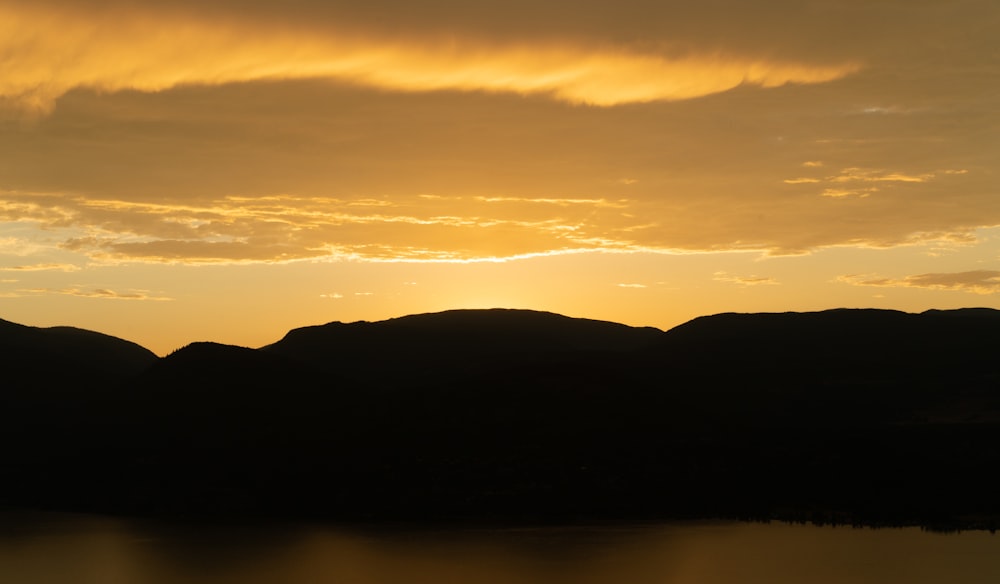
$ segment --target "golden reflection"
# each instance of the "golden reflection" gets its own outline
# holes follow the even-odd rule
[[[777,524],[699,523],[635,526],[430,530],[352,532],[292,525],[258,526],[186,526],[50,515],[39,519],[23,518],[0,541],[0,581],[24,583],[74,582],[81,584],[240,584],[340,582],[355,584],[613,584],[654,584],[673,583],[728,584],[740,582],[835,584],[846,582],[904,582],[911,584],[996,582],[1000,572],[994,537],[983,531],[941,536],[914,528],[876,530]]]

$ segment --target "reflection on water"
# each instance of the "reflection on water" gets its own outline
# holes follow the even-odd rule
[[[560,583],[611,584],[888,583],[1000,583],[1000,539],[985,532],[937,535],[916,529],[856,529],[777,524],[708,523],[613,527],[418,531],[412,530],[354,530],[299,526],[237,527],[160,525],[80,516],[0,514],[0,582],[27,584],[271,584],[544,584]]]

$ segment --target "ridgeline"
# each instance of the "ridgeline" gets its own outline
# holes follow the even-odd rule
[[[665,520],[680,518],[782,519],[834,523],[994,529],[1000,520],[993,470],[1000,466],[1000,310],[969,309],[909,314],[895,311],[842,309],[811,313],[723,314],[699,318],[666,332],[531,310],[455,310],[375,322],[335,323],[293,330],[276,343],[257,349],[196,342],[161,359],[133,343],[76,328],[39,329],[0,321],[0,342],[5,382],[0,393],[0,506],[148,515],[250,519],[277,517],[335,521],[518,522]]]

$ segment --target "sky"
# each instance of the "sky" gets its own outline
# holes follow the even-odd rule
[[[868,307],[915,311],[973,306],[1000,307],[1000,4],[993,0],[572,0],[482,2],[466,0],[173,0],[169,3],[119,0],[0,0],[0,318],[33,326],[72,325],[129,339],[163,355],[193,341],[207,340],[254,347],[277,341],[291,328],[335,321],[375,320],[455,308],[527,308],[666,329],[703,314]]]

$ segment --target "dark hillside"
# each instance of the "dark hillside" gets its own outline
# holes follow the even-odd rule
[[[781,411],[795,404],[827,410],[814,412],[808,417],[815,425],[818,416],[842,424],[849,408],[852,416],[886,415],[899,422],[919,415],[922,409],[943,407],[948,403],[996,402],[1000,378],[995,352],[1000,344],[1000,310],[972,309],[911,314],[894,311],[841,309],[810,313],[748,314],[723,314],[695,319],[671,330],[643,354],[649,363],[671,373],[673,382],[711,394],[726,393],[721,403],[742,403],[739,393],[779,398]]]
[[[331,324],[294,330],[279,342],[258,350],[207,343],[191,344],[89,401],[48,401],[5,428],[7,482],[0,486],[0,502],[133,513],[248,516],[277,515],[339,520],[463,520],[556,521],[698,517],[776,517],[885,524],[997,526],[1000,516],[992,475],[1000,462],[1000,369],[993,355],[1000,339],[1000,310],[977,309],[909,314],[892,311],[843,309],[815,313],[725,314],[701,318],[666,332],[521,310],[451,311],[373,323]]]
[[[873,375],[906,369],[916,374],[931,370],[940,370],[960,363],[980,371],[989,371],[1000,324],[1000,311],[988,309],[971,309],[910,314],[896,311],[867,309],[839,309],[812,313],[722,314],[698,318],[668,331],[653,350],[669,352],[677,357],[701,363],[710,363],[717,358],[731,364],[751,366],[757,370],[791,370],[869,372]]]
[[[3,360],[5,378],[26,385],[45,386],[57,383],[88,384],[91,380],[96,383],[108,383],[123,379],[139,373],[157,360],[157,356],[150,351],[134,343],[96,332],[70,327],[36,328],[0,320],[0,354]]]
[[[69,327],[38,328],[0,321],[0,458],[0,505],[7,499],[14,503],[31,501],[37,491],[38,502],[47,501],[53,504],[67,504],[68,485],[85,484],[94,476],[87,466],[94,450],[111,431],[112,412],[120,412],[123,406],[121,384],[156,363],[157,356],[139,345],[100,333]],[[129,439],[117,435],[116,440]]]
[[[671,330],[643,355],[650,368],[650,395],[672,395],[670,425],[684,430],[722,473],[717,483],[740,481],[755,488],[742,487],[734,498],[749,496],[742,506],[748,509],[767,500],[780,507],[848,510],[872,521],[901,522],[950,517],[1000,511],[988,493],[992,470],[1000,461],[995,445],[1000,439],[1000,367],[995,355],[1000,342],[1000,310],[972,309],[908,314],[894,311],[841,309],[814,313],[724,314],[699,318]]]
[[[149,367],[158,360],[156,355],[137,344],[100,333],[69,327],[35,328],[0,320],[0,362],[2,366],[0,389],[0,439],[6,435],[15,440],[29,428],[70,427],[80,415],[80,410],[121,383]],[[46,439],[45,434],[31,438],[36,441]]]
[[[292,330],[280,342],[261,348],[263,352],[282,355],[361,379],[412,384],[427,379],[431,380],[505,368],[508,363],[590,353],[627,353],[650,344],[662,335],[662,331],[652,328],[637,328],[610,322],[571,318],[551,313],[522,310],[494,309],[490,310],[459,310],[409,316],[377,322],[335,323]]]

